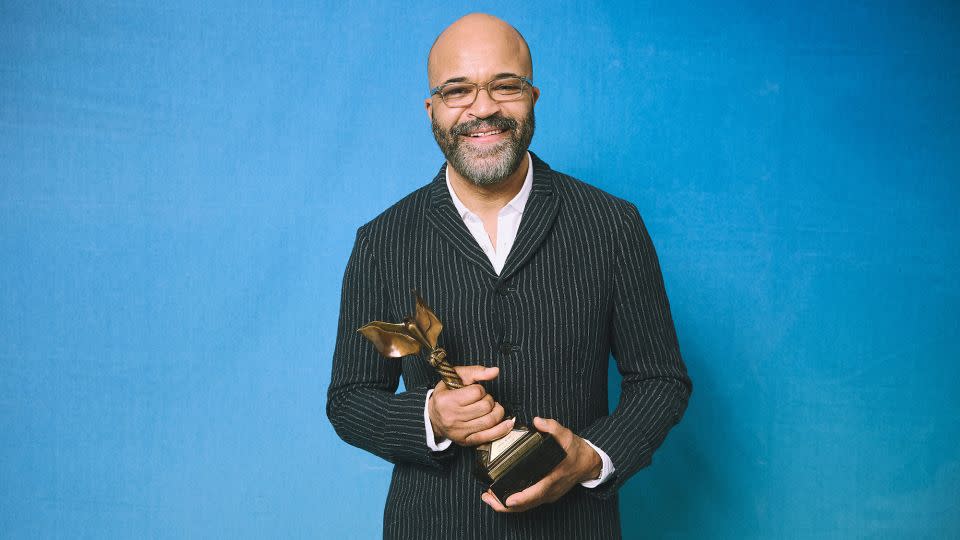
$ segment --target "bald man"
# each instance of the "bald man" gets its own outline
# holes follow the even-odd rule
[[[554,170],[527,150],[534,134],[534,107],[541,92],[533,83],[533,64],[527,43],[514,27],[490,15],[470,14],[442,31],[427,56],[430,93],[424,104],[436,140],[446,159],[435,179],[360,228],[344,277],[340,321],[326,412],[341,438],[396,464],[383,518],[385,538],[616,538],[621,536],[616,491],[633,473],[650,463],[652,454],[684,413],[692,387],[680,354],[655,252],[635,206]],[[507,412],[557,439],[568,455],[545,479],[501,502],[474,477],[475,446],[498,439],[510,431],[515,421]],[[412,355],[399,361],[383,359],[355,330],[371,320],[396,321],[411,311],[409,290],[418,288],[446,325],[440,340],[467,386],[449,390],[423,360]],[[607,407],[607,362],[612,353],[623,376],[620,402],[612,414]],[[401,376],[407,390],[397,392]]]

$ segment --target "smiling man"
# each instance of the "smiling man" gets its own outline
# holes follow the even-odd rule
[[[360,228],[344,278],[340,319],[327,412],[337,432],[346,441],[395,463],[383,521],[385,538],[615,538],[621,536],[616,491],[634,473],[651,462],[652,455],[684,412],[692,388],[681,357],[655,252],[635,206],[554,170],[527,150],[534,134],[534,108],[541,92],[533,83],[532,59],[524,38],[509,24],[489,15],[471,14],[455,22],[438,37],[427,58],[430,93],[424,106],[446,163],[432,181]],[[515,417],[553,436],[566,451],[566,458],[542,480],[500,502],[472,473],[476,460],[472,447],[495,440],[510,432]],[[412,310],[409,290],[418,288],[444,323],[441,343],[467,387],[449,390],[422,358],[384,359],[355,330],[370,321],[396,321]],[[620,402],[612,413],[607,407],[607,362],[612,354],[623,377]],[[402,376],[407,390],[396,392]]]

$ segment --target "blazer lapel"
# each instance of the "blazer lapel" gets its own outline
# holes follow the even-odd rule
[[[426,214],[427,219],[447,241],[448,241],[469,261],[480,266],[492,275],[496,274],[488,258],[459,215],[454,205],[446,184],[445,173],[446,164],[444,164],[430,186],[430,204]]]
[[[553,172],[548,165],[531,152],[531,156],[533,160],[533,184],[530,196],[525,207],[516,239],[499,277],[501,282],[507,279],[524,265],[537,250],[548,236],[556,220],[560,206],[559,196],[554,192],[553,181]]]

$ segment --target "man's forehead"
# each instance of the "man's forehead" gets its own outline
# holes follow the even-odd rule
[[[511,48],[497,47],[489,43],[448,50],[434,56],[429,75],[432,82],[441,83],[454,78],[465,78],[469,80],[508,74],[515,75],[530,76],[530,68],[529,63],[518,47]]]
[[[471,14],[459,20],[445,30],[435,41],[428,58],[428,74],[431,84],[438,84],[450,78],[490,76],[497,73],[515,73],[532,77],[532,69],[529,50],[524,39],[513,27],[502,21],[490,16],[479,14]]]

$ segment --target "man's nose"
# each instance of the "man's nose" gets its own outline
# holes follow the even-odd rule
[[[468,114],[481,119],[489,117],[500,111],[500,104],[491,98],[487,88],[483,87],[478,90],[478,94],[474,102],[468,110]]]

